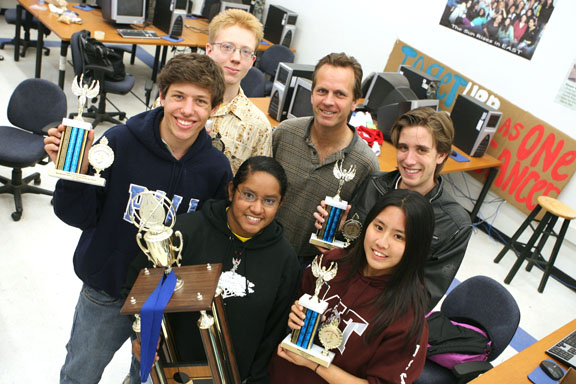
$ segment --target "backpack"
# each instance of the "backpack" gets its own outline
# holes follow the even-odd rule
[[[107,68],[108,70],[105,74],[105,80],[118,81],[122,80],[126,77],[125,67],[123,60],[123,52],[106,46],[102,43],[94,38],[90,37],[90,32],[86,30],[82,30],[80,33],[80,45],[85,66],[94,65]],[[85,77],[94,77],[94,74],[86,73]]]
[[[427,315],[427,319],[429,330],[429,337],[427,355],[427,359],[432,361],[446,368],[451,369],[458,364],[473,361],[487,361],[491,348],[491,342],[486,332],[478,326],[475,326],[473,321],[466,319],[459,319],[451,320],[441,312],[432,312]]]

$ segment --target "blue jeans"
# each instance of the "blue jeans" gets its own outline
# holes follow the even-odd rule
[[[60,384],[85,384],[98,383],[104,370],[111,360],[116,352],[132,334],[132,318],[119,314],[124,300],[112,298],[108,294],[94,289],[84,284],[80,293],[74,316],[73,324],[69,341],[66,346],[67,354],[65,362],[60,373]],[[140,383],[139,376],[139,365],[134,363],[134,357],[130,369],[131,384]],[[123,378],[118,378],[118,382],[122,382]]]

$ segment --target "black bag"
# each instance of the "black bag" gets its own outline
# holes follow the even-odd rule
[[[86,30],[82,30],[80,33],[80,44],[83,54],[83,58],[85,66],[94,65],[106,68],[105,77],[106,80],[119,81],[124,79],[126,75],[125,68],[123,61],[123,52],[106,46],[99,41],[91,37],[90,36],[90,32]],[[89,73],[84,75],[88,77],[92,77],[95,75]]]
[[[471,361],[487,361],[491,348],[491,342],[486,332],[481,328],[468,319],[450,319],[441,312],[431,312],[427,317],[429,329],[429,337],[427,354],[427,358],[436,363],[449,369],[452,369],[454,365]]]

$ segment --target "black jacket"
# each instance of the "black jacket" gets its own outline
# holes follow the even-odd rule
[[[276,220],[272,221],[260,234],[245,242],[240,241],[228,228],[226,216],[226,201],[208,200],[201,211],[177,216],[175,230],[181,231],[183,240],[182,265],[190,265],[210,263],[223,263],[222,271],[230,273],[233,258],[241,260],[235,272],[246,279],[242,284],[225,286],[224,301],[226,315],[241,378],[249,383],[268,383],[267,367],[270,358],[279,343],[287,334],[287,319],[291,304],[295,298],[300,269],[295,252],[283,235],[283,228]],[[191,313],[167,314],[173,332],[180,361],[186,362],[205,361],[205,356],[196,322],[198,315]],[[131,265],[127,286],[131,287],[140,269],[150,265],[144,255]]]
[[[437,185],[426,195],[433,207],[435,218],[435,227],[430,254],[425,267],[425,284],[430,296],[429,309],[433,308],[446,292],[455,276],[463,259],[472,230],[470,216],[443,188],[443,179],[439,176]],[[385,173],[381,172],[375,173],[366,178],[350,203],[352,207],[348,215],[349,219],[357,212],[362,223],[378,199],[389,191],[397,188],[401,173],[397,171]]]

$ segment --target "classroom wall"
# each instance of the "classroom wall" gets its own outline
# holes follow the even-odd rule
[[[439,21],[446,4],[446,0],[354,0],[266,0],[266,10],[270,3],[280,5],[298,13],[297,28],[294,41],[297,63],[315,63],[327,53],[344,51],[357,58],[363,67],[365,75],[375,71],[382,71],[396,40],[401,40],[452,68],[572,137],[576,139],[576,112],[554,102],[555,97],[568,71],[576,57],[570,24],[574,22],[576,11],[576,0],[556,0],[554,12],[531,61],[522,58],[439,25]],[[506,234],[512,234],[524,219],[525,215],[507,203],[500,205],[498,196],[490,192],[480,213]],[[473,205],[464,196],[476,197],[481,185],[470,177],[454,175],[450,178],[455,184],[453,195],[460,196],[459,201],[468,208]],[[576,178],[572,179],[559,198],[576,209]],[[576,223],[572,222],[568,239],[576,239]]]

